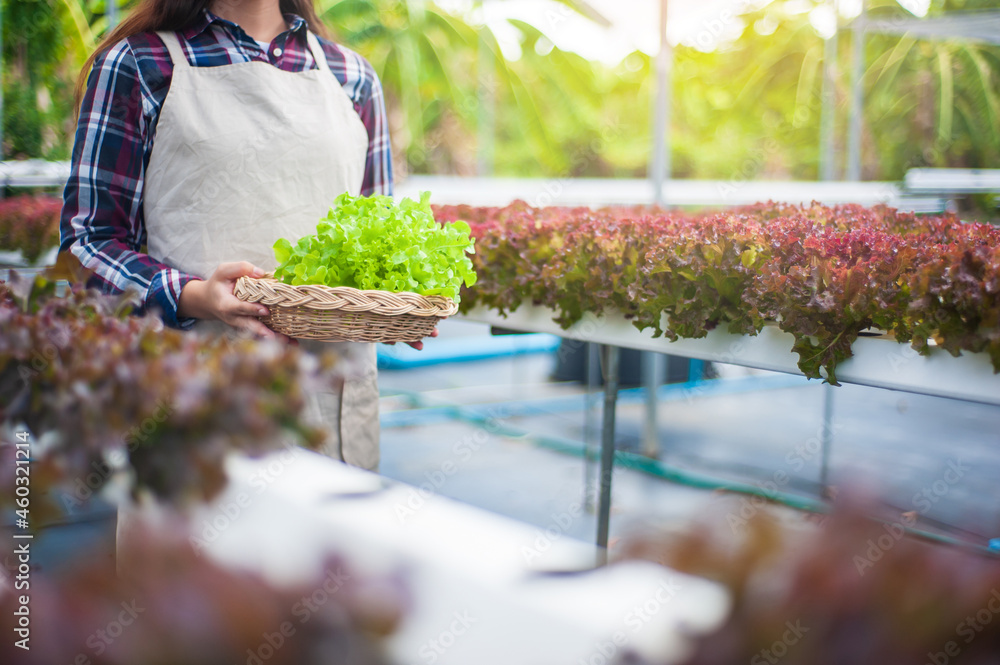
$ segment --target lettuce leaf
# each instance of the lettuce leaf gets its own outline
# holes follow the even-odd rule
[[[272,249],[279,264],[274,277],[290,285],[323,284],[330,286],[347,286],[364,290],[409,291],[424,295],[441,295],[458,301],[461,285],[472,286],[478,279],[469,255],[475,252],[469,225],[462,220],[440,225],[435,219],[429,203],[430,192],[423,192],[419,201],[404,199],[397,203],[387,196],[355,197],[345,193],[337,198],[327,216],[318,222],[316,235],[303,237],[294,243],[284,238],[278,240]]]

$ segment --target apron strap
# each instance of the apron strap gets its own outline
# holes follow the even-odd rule
[[[311,31],[307,31],[307,42],[313,57],[319,69],[329,73],[330,71],[329,65],[325,54],[317,38]]]
[[[176,32],[172,31],[158,31],[156,34],[162,39],[168,50],[175,69],[179,67],[184,68],[191,67],[184,53]]]

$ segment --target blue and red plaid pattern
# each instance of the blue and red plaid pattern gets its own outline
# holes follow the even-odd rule
[[[173,66],[167,48],[157,34],[143,33],[127,38],[100,56],[91,71],[80,111],[72,158],[72,172],[65,188],[61,224],[61,250],[73,252],[94,274],[93,285],[112,294],[130,288],[139,291],[147,308],[159,310],[167,326],[188,328],[195,320],[177,318],[177,305],[182,287],[195,278],[152,259],[145,253],[146,233],[143,215],[144,177],[154,143],[157,120],[170,85]],[[318,68],[306,41],[306,21],[296,15],[285,15],[289,29],[277,36],[265,53],[256,41],[235,24],[204,10],[193,24],[178,33],[191,66],[207,67],[252,61],[265,61],[283,70],[295,72]],[[365,59],[341,45],[319,38],[331,70],[342,85],[367,130],[369,146],[361,194],[392,194],[391,154],[382,87],[373,69]]]

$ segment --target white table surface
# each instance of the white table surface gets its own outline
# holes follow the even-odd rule
[[[716,584],[646,562],[625,562],[595,569],[596,547],[563,536],[557,529],[544,530],[388,480],[299,448],[255,460],[234,456],[229,462],[230,483],[224,493],[194,516],[195,529],[208,556],[233,567],[254,571],[275,583],[286,584],[316,580],[328,555],[343,554],[351,570],[374,575],[404,572],[414,605],[388,644],[390,656],[396,663],[570,665],[630,649],[663,663],[680,661],[694,636],[719,626],[729,609],[728,594]]]

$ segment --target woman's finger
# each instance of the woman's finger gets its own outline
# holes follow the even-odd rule
[[[274,339],[277,334],[258,321],[254,320],[250,320],[253,322],[249,325],[249,329],[253,334],[262,339]]]
[[[299,346],[298,340],[281,333],[272,330],[256,319],[251,317],[239,317],[236,322],[236,327],[253,336],[263,339],[272,339],[277,341],[295,346]]]
[[[229,312],[235,316],[260,317],[269,315],[269,309],[258,303],[247,302],[234,298],[235,302],[228,305]]]
[[[238,317],[232,322],[233,327],[243,330],[257,337],[264,339],[276,339],[279,334],[271,330],[255,318],[249,317]]]
[[[268,329],[271,334],[271,339],[287,344],[294,346],[299,346],[298,340],[291,338],[284,334]]]
[[[215,275],[224,280],[235,280],[243,276],[264,277],[265,271],[246,261],[239,262],[221,263],[216,270]]]

